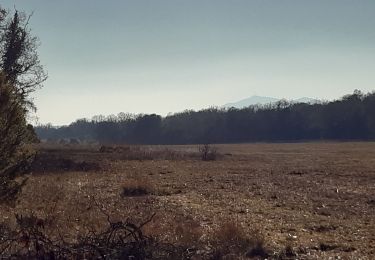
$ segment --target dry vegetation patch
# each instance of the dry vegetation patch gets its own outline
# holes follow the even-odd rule
[[[233,221],[225,221],[218,227],[214,231],[212,235],[212,246],[213,244],[215,258],[221,258],[229,254],[241,255],[249,257],[259,257],[264,258],[268,257],[268,253],[264,247],[264,238],[261,234],[259,230],[246,230],[239,224]]]
[[[195,159],[199,158],[199,151],[189,151],[177,150],[166,147],[160,146],[150,146],[128,145],[124,145],[120,146],[101,146],[98,152],[109,155],[109,158],[119,160],[137,160],[141,161],[148,160],[176,160]]]
[[[123,185],[123,190],[121,195],[124,197],[142,196],[155,194],[155,190],[152,184],[145,178],[135,178],[131,179],[127,179]]]
[[[16,215],[28,221],[53,242],[63,240],[69,245],[76,245],[85,238],[93,242],[91,234],[104,234],[113,223],[133,223],[137,227],[156,214],[141,230],[144,237],[149,238],[156,259],[211,259],[215,257],[225,259],[236,259],[249,257],[277,259],[342,257],[356,259],[371,259],[375,254],[374,218],[375,210],[371,201],[375,196],[374,170],[375,164],[374,156],[375,144],[369,143],[313,144],[283,144],[217,145],[223,154],[232,154],[216,161],[204,162],[200,157],[192,158],[141,160],[122,160],[117,153],[100,153],[97,148],[72,148],[44,150],[48,158],[66,158],[76,162],[97,162],[101,168],[88,171],[76,168],[66,171],[46,171],[42,174],[31,174],[15,206],[0,205],[1,233],[7,235],[20,228]],[[166,148],[180,153],[197,151],[197,146],[151,147],[156,150]]]

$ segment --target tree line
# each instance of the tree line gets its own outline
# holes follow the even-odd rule
[[[96,116],[91,119],[80,119],[67,126],[57,127],[50,125],[43,125],[36,127],[36,132],[41,139],[53,141],[67,139],[105,143],[128,144],[183,144],[206,143],[234,143],[268,141],[274,142],[285,141],[332,140],[375,140],[375,92],[364,94],[357,90],[352,94],[347,95],[338,100],[311,104],[303,103],[295,103],[282,100],[276,103],[265,105],[256,105],[241,109],[231,108],[210,108],[197,111],[188,110],[163,117],[155,114],[139,115],[120,113],[116,116]]]

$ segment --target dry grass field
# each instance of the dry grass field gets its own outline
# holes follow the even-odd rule
[[[15,214],[32,215],[44,220],[43,225],[50,237],[61,236],[74,242],[81,234],[104,228],[109,218],[113,221],[128,219],[136,223],[140,223],[155,214],[151,221],[142,228],[143,233],[161,242],[179,246],[187,251],[186,258],[199,259],[241,259],[247,257],[289,259],[375,259],[375,143],[298,143],[294,144],[254,144],[216,145],[217,160],[201,161],[198,146],[132,146],[110,147],[66,146],[41,146],[39,157],[15,205],[1,205],[0,221],[10,226],[15,225]]]

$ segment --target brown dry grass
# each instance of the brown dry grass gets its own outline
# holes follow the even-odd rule
[[[244,252],[248,252],[245,254],[250,257],[267,257],[268,254],[264,248],[264,238],[262,234],[257,230],[246,230],[239,224],[233,221],[223,221],[214,231],[211,236],[211,242],[213,246],[214,250],[214,254],[217,259],[228,254],[232,253],[245,256]]]
[[[145,178],[141,178],[137,177],[139,178],[131,178],[127,179],[123,185],[123,189],[122,194],[123,197],[129,197],[140,196],[151,195],[155,193],[154,187],[153,186],[149,181],[149,180]]]
[[[193,156],[158,157],[150,160],[129,160],[117,153],[100,153],[97,147],[49,148],[43,151],[77,162],[99,163],[100,167],[85,172],[76,167],[69,170],[40,172],[30,175],[15,207],[0,205],[0,222],[13,226],[15,222],[14,214],[34,213],[37,217],[50,219],[47,225],[51,235],[57,235],[58,231],[68,239],[74,240],[81,234],[93,229],[101,230],[107,222],[107,216],[102,213],[107,212],[113,220],[130,218],[138,223],[156,213],[154,220],[143,228],[146,233],[158,239],[189,247],[191,251],[203,258],[213,251],[214,244],[213,239],[215,233],[224,237],[218,245],[233,240],[228,234],[237,233],[241,237],[251,240],[254,229],[264,236],[264,246],[270,254],[287,255],[286,245],[300,258],[326,258],[338,256],[355,259],[372,259],[375,255],[375,202],[375,143],[306,143],[302,144],[261,144],[217,145],[220,152],[227,155],[217,161],[204,162]],[[141,148],[156,151],[170,150],[174,154],[197,154],[197,146],[149,146]],[[127,197],[121,196],[124,187],[129,186],[129,179],[146,187],[150,192],[146,196]],[[238,228],[226,224],[229,218]],[[243,256],[249,249],[237,253],[237,257]]]

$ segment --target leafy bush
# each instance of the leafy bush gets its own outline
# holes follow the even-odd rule
[[[0,75],[0,156],[0,201],[8,201],[14,198],[24,183],[24,182],[19,183],[14,181],[16,174],[26,170],[34,156],[33,150],[29,147],[27,145],[33,137],[30,128],[26,123],[25,114],[25,110],[23,107],[14,87],[7,83],[5,77],[2,72]]]

